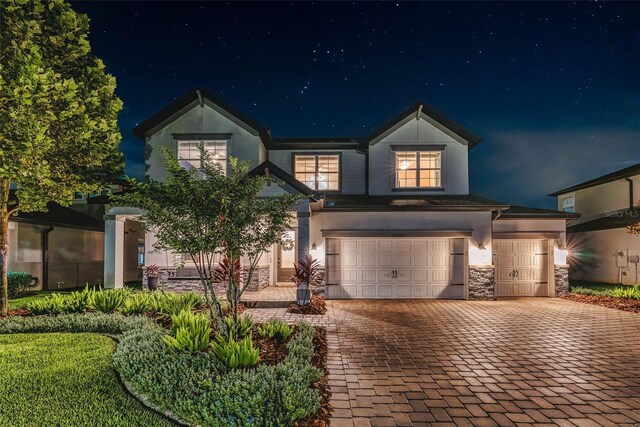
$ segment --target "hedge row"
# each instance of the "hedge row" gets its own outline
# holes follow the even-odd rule
[[[145,396],[154,405],[169,411],[189,423],[207,426],[289,426],[294,421],[315,414],[320,406],[320,392],[310,386],[322,377],[323,373],[312,365],[314,328],[305,323],[297,324],[295,335],[288,342],[288,354],[284,361],[276,366],[261,365],[254,369],[228,369],[209,353],[188,353],[171,351],[162,340],[166,332],[147,317],[94,313],[30,317],[11,317],[0,319],[0,333],[43,332],[86,332],[122,334],[121,338],[113,357],[114,366],[135,391]]]

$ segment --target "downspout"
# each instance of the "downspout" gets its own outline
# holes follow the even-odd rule
[[[633,179],[629,178],[624,178],[628,183],[629,181],[629,208],[632,209],[634,208],[634,184]]]
[[[49,233],[55,229],[54,225],[49,227],[41,232],[42,259],[42,289],[47,291],[48,287],[48,255],[49,237]]]

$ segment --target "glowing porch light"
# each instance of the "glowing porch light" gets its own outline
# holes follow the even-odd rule
[[[554,251],[554,264],[557,265],[567,265],[567,259],[569,254],[569,250],[566,248],[562,248],[556,247]]]

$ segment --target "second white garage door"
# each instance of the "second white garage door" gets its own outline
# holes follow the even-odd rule
[[[378,298],[383,299],[446,298],[464,298],[464,239],[354,238],[328,238],[326,245],[326,294],[328,298]]]
[[[496,286],[495,293],[497,297],[506,296],[548,296],[548,254],[547,250],[548,242],[544,240],[494,240],[494,261],[496,269]]]

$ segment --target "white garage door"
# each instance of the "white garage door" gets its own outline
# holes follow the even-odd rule
[[[494,240],[494,261],[496,269],[496,296],[548,296],[548,276],[547,263],[548,257],[547,250],[548,242],[543,240]]]
[[[327,242],[326,259],[327,283],[326,294],[327,298],[382,298],[386,299],[407,298],[464,298],[464,239],[354,238],[329,238]]]

